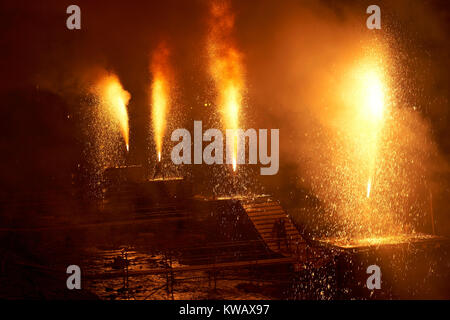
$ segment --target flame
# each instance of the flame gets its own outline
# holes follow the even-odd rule
[[[161,43],[152,55],[151,70],[149,71],[153,74],[153,79],[151,87],[151,104],[152,110],[151,110],[155,144],[156,146],[156,151],[158,155],[158,161],[161,161],[162,145],[167,123],[167,117],[170,101],[170,84],[171,72],[168,59],[169,57],[169,51],[167,47],[164,43]]]
[[[372,130],[370,139],[371,141],[370,152],[371,154],[369,162],[369,175],[367,189],[367,197],[369,199],[372,185],[372,178],[375,171],[377,152],[377,148],[379,133],[383,120],[383,116],[385,104],[385,92],[386,90],[383,78],[383,73],[380,67],[372,62],[363,68],[361,80],[362,90],[362,94],[364,98],[363,104],[363,108],[367,114],[368,118],[371,123],[369,130]]]
[[[109,74],[101,78],[96,87],[96,91],[100,96],[101,103],[108,108],[107,110],[114,120],[118,122],[122,136],[125,142],[127,151],[129,151],[129,122],[127,108],[128,103],[131,97],[130,93],[123,89],[119,79],[115,74]]]
[[[349,112],[348,117],[352,123],[345,123],[349,125],[354,136],[355,150],[357,156],[361,163],[361,168],[365,173],[365,180],[367,183],[367,188],[366,197],[369,198],[374,187],[373,182],[376,171],[376,164],[379,151],[379,142],[384,121],[387,101],[387,84],[383,62],[381,58],[382,52],[374,52],[374,54],[369,55],[360,60],[350,72],[350,77],[345,85],[345,102],[349,107]]]
[[[237,151],[238,137],[237,130],[239,127],[239,115],[243,100],[244,78],[241,53],[237,50],[233,40],[232,34],[234,25],[234,16],[231,12],[230,6],[228,2],[214,2],[211,7],[210,14],[211,12],[210,29],[208,43],[209,69],[218,93],[217,98],[217,102],[225,124],[226,128],[234,130],[231,146],[232,150],[226,150],[232,154],[232,166],[234,172],[237,168]]]
[[[369,67],[369,70],[366,70],[363,78],[363,82],[365,99],[366,100],[365,104],[373,121],[380,122],[383,116],[385,90],[382,78],[380,72],[377,67]]]
[[[383,78],[383,72],[380,66],[369,63],[362,71],[362,94],[364,98],[362,109],[366,112],[370,122],[369,129],[371,131],[369,134],[369,170],[369,175],[367,189],[367,198],[369,198],[372,186],[372,180],[375,173],[376,165],[376,160],[378,152],[378,143],[381,127],[383,123],[383,116],[385,104],[385,92],[386,90]]]

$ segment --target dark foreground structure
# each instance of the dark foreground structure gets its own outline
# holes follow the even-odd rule
[[[294,223],[279,201],[268,195],[245,197],[239,196],[212,198],[192,196],[189,182],[181,178],[138,181],[122,175],[123,167],[105,190],[105,199],[97,203],[97,209],[87,222],[66,224],[55,221],[50,225],[26,228],[4,228],[0,230],[4,245],[2,260],[2,298],[86,299],[264,299],[334,299],[449,298],[448,280],[449,242],[443,238],[420,234],[408,236],[364,240],[312,239],[302,235],[303,229]],[[73,264],[81,266],[83,288],[80,292],[66,289],[66,267]],[[367,290],[367,267],[374,264],[382,269],[382,285],[380,290]],[[131,173],[140,169],[133,167]]]

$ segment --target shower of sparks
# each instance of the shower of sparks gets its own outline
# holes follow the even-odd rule
[[[100,79],[96,86],[95,92],[99,95],[100,103],[105,107],[107,112],[115,122],[119,124],[120,131],[125,143],[127,151],[129,151],[129,121],[128,117],[127,106],[131,96],[126,90],[124,90],[117,76],[113,74],[108,74]]]
[[[371,145],[369,164],[369,174],[367,186],[367,198],[369,198],[372,186],[373,177],[375,170],[376,164],[378,139],[380,130],[383,122],[383,113],[385,105],[385,84],[383,80],[383,72],[380,66],[369,63],[362,72],[361,77],[361,82],[362,87],[361,89],[364,101],[361,102],[363,108],[367,108],[367,111],[370,124],[369,129],[371,132],[372,137],[370,137]]]
[[[227,150],[231,155],[233,172],[237,170],[237,149],[238,141],[237,130],[239,127],[239,115],[243,100],[244,79],[241,53],[237,50],[232,37],[234,22],[234,17],[227,2],[214,2],[211,7],[210,14],[211,12],[210,29],[208,39],[208,51],[210,72],[214,80],[217,92],[217,103],[223,117],[225,128],[234,130],[233,143],[229,148],[233,150]]]
[[[164,44],[160,44],[153,54],[152,58],[150,71],[153,77],[151,88],[151,112],[155,144],[158,161],[161,161],[164,136],[167,124],[167,116],[170,103],[170,75],[171,73],[168,60],[169,56],[169,50]]]
[[[366,198],[369,198],[374,190],[374,181],[376,170],[376,165],[379,152],[379,143],[385,115],[387,85],[385,77],[386,72],[382,63],[381,53],[377,52],[361,60],[350,72],[350,76],[345,87],[346,102],[350,107],[353,113],[351,126],[354,130],[355,140],[361,170],[365,172],[366,190]]]
[[[337,70],[336,76],[326,89],[330,92],[328,105],[320,114],[326,127],[324,138],[320,146],[328,151],[321,156],[325,161],[313,165],[320,169],[314,177],[322,178],[313,183],[314,190],[326,203],[331,217],[335,215],[340,221],[334,230],[344,237],[370,237],[394,234],[405,231],[408,226],[397,220],[403,209],[401,201],[395,198],[400,177],[403,173],[402,168],[405,160],[400,152],[399,130],[397,120],[397,110],[392,108],[394,101],[392,85],[391,65],[392,61],[387,48],[380,44],[361,48],[360,52],[354,52]]]
[[[426,213],[430,211],[428,198],[424,192],[429,174],[429,150],[433,150],[429,130],[417,112],[408,105],[410,89],[403,87],[402,65],[398,63],[390,46],[377,40],[370,39],[341,57],[335,69],[329,72],[330,78],[325,78],[318,84],[321,96],[315,111],[320,125],[312,131],[315,135],[307,136],[307,142],[311,149],[312,160],[305,160],[311,179],[311,188],[324,204],[325,216],[317,219],[317,223],[324,223],[324,234],[341,238],[357,239],[383,237],[414,233],[423,223]]]

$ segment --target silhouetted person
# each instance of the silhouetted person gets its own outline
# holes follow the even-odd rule
[[[281,250],[281,242],[283,238],[285,243],[286,249],[289,249],[289,245],[288,240],[286,234],[285,220],[282,218],[278,218],[275,222],[273,226],[272,232],[277,241],[278,249]]]

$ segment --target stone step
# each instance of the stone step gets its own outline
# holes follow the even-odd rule
[[[286,214],[282,209],[278,208],[274,208],[274,209],[262,211],[246,211],[247,214],[253,216],[263,216],[273,214],[282,214],[286,215]]]

